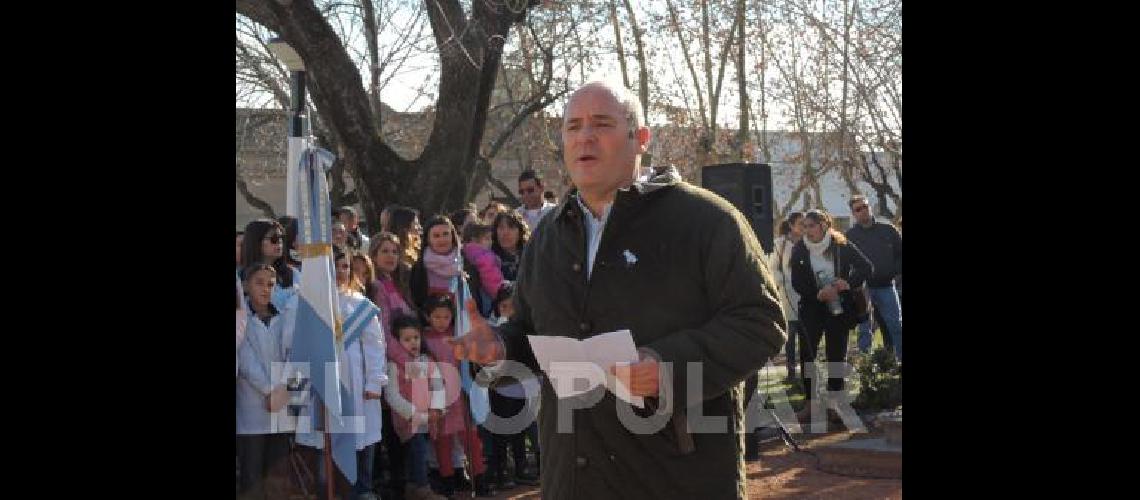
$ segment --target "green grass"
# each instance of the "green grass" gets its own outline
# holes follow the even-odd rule
[[[761,394],[765,394],[768,408],[777,403],[788,403],[797,411],[801,409],[805,403],[804,393],[798,384],[786,383],[784,380],[787,374],[785,366],[774,366],[760,371],[758,390]],[[858,329],[856,328],[851,331],[848,342],[848,362],[853,363],[858,352]],[[853,400],[858,394],[860,388],[858,379],[853,366],[847,378],[846,386]],[[883,346],[881,331],[877,330],[872,337],[872,350]],[[817,360],[821,363],[825,361],[824,353],[826,340],[821,340],[818,352]]]
[[[872,336],[872,350],[883,346],[882,335],[887,334],[880,329],[876,329]],[[849,336],[848,346],[857,349],[858,343],[858,326],[852,330]]]

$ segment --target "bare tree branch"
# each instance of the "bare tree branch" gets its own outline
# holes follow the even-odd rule
[[[277,218],[271,205],[258,197],[250,191],[245,181],[242,177],[237,167],[235,167],[236,183],[238,190],[249,205],[260,210],[269,218]]]

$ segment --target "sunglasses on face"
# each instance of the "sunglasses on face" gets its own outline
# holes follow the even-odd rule
[[[281,242],[282,240],[282,236],[278,234],[268,236],[264,239],[269,241],[272,244],[277,244]]]
[[[853,209],[854,212],[860,212],[864,211],[869,207],[866,205],[860,205],[862,206],[858,206]]]

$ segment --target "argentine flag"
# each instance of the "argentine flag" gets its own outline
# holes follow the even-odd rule
[[[300,154],[297,181],[299,214],[297,244],[302,267],[293,341],[289,362],[308,366],[315,398],[323,403],[324,411],[314,404],[313,429],[328,429],[332,446],[332,458],[351,484],[356,482],[355,440],[354,425],[363,425],[363,418],[354,418],[353,400],[345,386],[352,379],[348,375],[343,349],[344,334],[341,319],[337,317],[337,297],[331,237],[331,211],[326,174],[336,157],[328,151],[310,146]]]
[[[489,392],[487,387],[476,384],[471,375],[469,360],[460,361],[461,388],[467,393],[470,412],[476,424],[483,424],[490,410],[489,405]],[[450,291],[455,299],[455,336],[459,337],[468,334],[471,328],[471,321],[466,308],[466,300],[473,297],[466,281],[462,277],[462,256],[457,260],[460,267],[460,275],[452,278],[450,284]]]

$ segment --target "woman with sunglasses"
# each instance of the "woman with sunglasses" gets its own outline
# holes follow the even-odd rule
[[[296,304],[296,295],[300,279],[300,272],[289,265],[284,253],[286,232],[278,221],[270,219],[257,219],[248,223],[244,232],[242,255],[242,265],[247,266],[258,263],[263,263],[272,266],[277,274],[271,302],[279,310],[283,312],[287,309],[293,309]]]
[[[854,293],[862,293],[859,289],[871,272],[871,263],[842,233],[834,228],[831,216],[820,210],[810,210],[802,218],[803,238],[793,246],[790,262],[792,286],[799,295],[799,314],[803,335],[800,340],[799,350],[801,365],[800,373],[809,405],[797,415],[802,418],[809,416],[814,389],[811,384],[807,364],[815,361],[821,337],[826,339],[826,358],[828,365],[827,389],[829,393],[844,390],[844,373],[835,373],[839,366],[830,363],[846,363],[849,332],[860,321],[855,312]],[[828,404],[828,414],[833,421],[838,420],[834,405]]]

